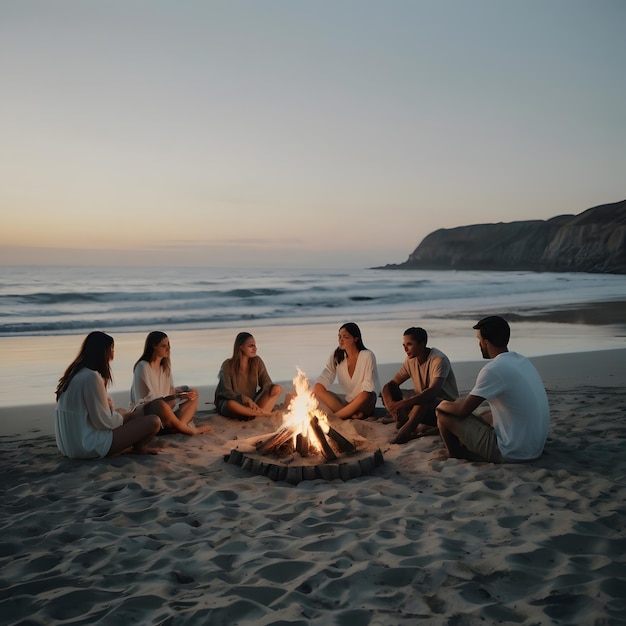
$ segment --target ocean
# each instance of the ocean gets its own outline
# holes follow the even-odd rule
[[[241,329],[254,333],[261,354],[274,380],[292,380],[298,366],[315,379],[336,344],[336,332],[342,323],[355,320],[361,328],[365,344],[374,351],[380,364],[402,361],[401,339],[404,328],[414,325],[424,326],[430,335],[429,344],[444,350],[453,361],[478,360],[473,322],[484,314],[513,312],[587,302],[626,299],[626,276],[599,274],[358,269],[351,270],[106,267],[17,267],[3,267],[0,273],[0,343],[4,357],[0,370],[0,407],[51,402],[57,380],[76,353],[84,335],[95,328],[112,334],[116,340],[115,389],[129,388],[133,364],[140,355],[147,332],[158,329],[169,334],[172,344],[172,361],[176,382],[194,385],[214,385],[221,362],[231,354],[234,337]],[[608,327],[588,327],[583,334],[576,325],[524,321],[514,318],[512,348],[531,355],[625,346],[624,339]]]

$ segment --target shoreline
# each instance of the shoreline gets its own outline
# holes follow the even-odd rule
[[[537,368],[548,389],[558,389],[582,380],[580,372],[587,370],[584,379],[584,384],[600,387],[626,387],[626,376],[624,365],[626,361],[626,348],[613,348],[615,349],[542,355],[530,358]],[[0,437],[13,437],[23,439],[54,434],[54,425],[55,403],[50,403],[0,407]],[[461,396],[470,391],[478,373],[486,361],[482,361],[451,361]],[[214,409],[213,400],[215,385],[198,386],[200,396],[198,412]],[[378,363],[379,378],[382,386],[393,377],[402,363]],[[126,389],[110,393],[117,406],[126,407],[129,393]],[[292,380],[277,381],[287,390],[291,388]],[[409,388],[410,382],[402,386]],[[377,406],[382,407],[380,399]]]
[[[316,378],[336,344],[336,334],[339,323],[322,322],[305,325],[257,326],[248,319],[240,327],[196,330],[166,330],[172,344],[172,359],[175,383],[196,387],[215,386],[220,365],[232,352],[232,342],[237,330],[248,330],[254,334],[262,358],[275,381],[291,381],[300,367],[311,380]],[[626,348],[626,300],[605,300],[567,305],[516,307],[514,311],[506,308],[495,308],[488,313],[500,314],[511,320],[512,336],[510,348],[530,357],[552,354]],[[48,336],[0,338],[0,349],[5,357],[0,367],[3,385],[0,389],[0,407],[6,408],[52,403],[57,380],[74,356],[85,335],[54,335]],[[429,334],[429,346],[440,348],[454,363],[473,361],[480,358],[472,325],[488,312],[466,309],[461,311],[444,311],[438,317],[414,316],[390,316],[384,319],[358,320],[366,346],[373,351],[379,364],[400,362],[403,358],[401,334],[409,326],[423,326]],[[127,406],[133,364],[141,353],[145,333],[113,333],[116,344],[116,356],[113,366],[114,383],[110,390],[111,395],[128,394],[120,406]]]

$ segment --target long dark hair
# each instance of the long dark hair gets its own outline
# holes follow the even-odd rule
[[[56,400],[67,389],[73,378],[81,369],[88,368],[100,373],[105,382],[106,387],[112,382],[112,375],[110,367],[110,363],[111,349],[114,343],[113,338],[105,333],[100,331],[93,331],[86,336],[76,357],[68,367],[63,375],[59,380],[56,392]]]
[[[345,330],[355,339],[355,344],[359,352],[366,348],[363,342],[360,329],[356,323],[350,322],[343,324],[338,331]],[[339,347],[334,351],[334,360],[336,366],[343,361],[346,355],[344,350]]]
[[[250,332],[243,331],[238,334],[235,339],[233,347],[233,354],[231,358],[232,370],[233,371],[238,373],[240,371],[241,363],[241,354],[240,347],[249,339],[254,337]]]
[[[160,342],[168,337],[166,334],[161,331],[151,331],[148,335],[145,341],[143,353],[134,365],[133,368],[133,373],[138,365],[142,360],[149,362],[150,363],[154,355],[154,351]],[[162,369],[168,373],[171,373],[171,361],[169,356],[162,359],[160,364]]]

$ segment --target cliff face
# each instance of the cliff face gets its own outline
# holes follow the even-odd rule
[[[578,215],[558,216],[546,221],[538,220],[491,224],[484,224],[437,230],[426,237],[403,264],[385,266],[390,269],[521,270],[566,272],[626,273],[626,200],[592,208]]]

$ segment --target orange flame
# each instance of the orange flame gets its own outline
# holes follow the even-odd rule
[[[310,384],[306,375],[300,368],[297,368],[298,374],[293,380],[295,394],[290,402],[286,413],[283,417],[283,426],[289,427],[294,429],[294,444],[298,434],[308,436],[312,445],[314,445],[314,438],[310,426],[310,421],[312,417],[317,417],[320,425],[326,433],[328,432],[329,426],[326,414],[321,410],[318,402],[312,392]]]

